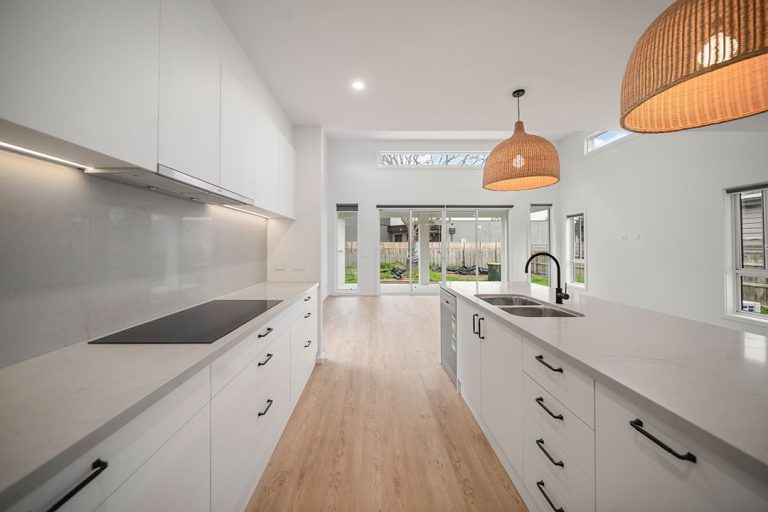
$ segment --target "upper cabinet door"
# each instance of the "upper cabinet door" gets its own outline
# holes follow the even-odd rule
[[[255,187],[253,197],[255,206],[271,211],[277,211],[280,201],[279,169],[278,164],[280,140],[280,134],[270,119],[259,107],[254,108],[256,128],[255,143],[256,162],[255,169]]]
[[[222,187],[252,200],[255,184],[255,138],[254,102],[248,90],[228,67],[223,64],[221,71],[221,188]]]
[[[139,167],[155,169],[157,160],[157,109],[159,0],[3,0],[0,4],[0,118]],[[36,149],[53,152],[44,146]]]
[[[296,193],[295,186],[295,162],[296,158],[295,151],[291,143],[281,133],[280,137],[279,166],[280,200],[280,206],[278,213],[290,218],[294,218],[295,214],[295,197]]]
[[[220,30],[218,13],[207,0],[162,0],[160,18],[159,123],[159,163],[163,165],[215,185],[220,185],[220,54],[217,48]]]

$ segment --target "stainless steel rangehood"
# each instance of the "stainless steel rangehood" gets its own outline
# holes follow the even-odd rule
[[[88,174],[105,178],[131,185],[202,203],[220,205],[252,205],[253,201],[249,198],[165,166],[158,163],[156,172],[146,170],[138,168],[94,168],[84,170]]]

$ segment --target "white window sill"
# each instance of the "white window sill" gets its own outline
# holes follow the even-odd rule
[[[755,326],[759,326],[763,328],[768,328],[768,318],[764,319],[755,317],[751,315],[740,314],[736,313],[726,313],[724,318],[728,320],[739,322]]]

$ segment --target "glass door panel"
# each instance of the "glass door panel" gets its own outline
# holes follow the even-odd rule
[[[337,213],[337,241],[338,245],[337,250],[337,290],[356,290],[358,286],[357,243],[357,211],[344,211]]]
[[[410,293],[411,287],[412,260],[411,255],[412,251],[410,242],[411,234],[410,230],[411,222],[409,210],[380,210],[379,274],[380,293]]]
[[[442,279],[442,238],[443,210],[413,210],[411,216],[412,222],[411,231],[412,235],[411,256],[413,267],[413,293],[434,293]]]
[[[478,276],[477,253],[476,241],[477,237],[476,210],[446,210],[446,222],[447,230],[445,248],[446,281],[476,281]]]

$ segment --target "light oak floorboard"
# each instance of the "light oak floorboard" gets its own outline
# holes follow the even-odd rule
[[[526,511],[524,504],[480,428],[439,363],[439,298],[434,296],[383,296],[379,297],[329,297],[324,304],[324,336],[326,363],[316,366],[246,510],[254,511],[388,511]]]

